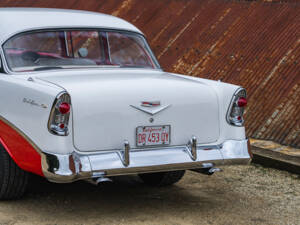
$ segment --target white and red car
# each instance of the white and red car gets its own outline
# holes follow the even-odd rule
[[[29,172],[39,175],[53,182],[72,182],[79,179],[92,181],[96,183],[107,180],[112,176],[138,174],[145,183],[160,186],[172,184],[180,180],[187,169],[209,174],[218,170],[218,165],[246,164],[250,162],[251,158],[245,133],[243,114],[247,103],[245,90],[241,87],[221,82],[168,73],[162,70],[150,49],[142,32],[130,23],[115,17],[98,13],[69,10],[19,8],[1,8],[0,13],[1,70],[0,80],[0,199],[8,199],[20,197],[25,192]]]

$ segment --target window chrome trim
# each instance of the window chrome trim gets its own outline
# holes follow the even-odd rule
[[[111,57],[110,43],[108,35],[108,32],[105,32],[105,37],[106,35],[105,39],[106,37],[106,43],[107,41],[106,45],[107,43],[108,53],[109,61],[112,62]]]
[[[3,51],[2,46],[1,46],[0,50],[0,54],[2,66],[2,69],[5,74],[11,74],[6,61],[5,55]]]
[[[68,32],[64,31],[65,45],[66,50],[65,48],[66,52],[66,53],[68,57],[70,56],[69,52],[69,48],[68,43],[69,45],[68,40],[67,33]]]

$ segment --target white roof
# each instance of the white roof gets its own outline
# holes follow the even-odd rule
[[[71,28],[75,27],[80,28],[108,28],[126,30],[142,33],[138,28],[124,20],[116,17],[100,13],[91,12],[87,11],[75,10],[55,9],[36,8],[0,8],[0,42],[1,44],[5,41],[10,37],[18,33],[30,30],[48,28]]]

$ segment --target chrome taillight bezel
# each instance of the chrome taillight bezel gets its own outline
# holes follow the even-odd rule
[[[70,95],[66,92],[65,91],[60,93],[59,93],[55,99],[54,103],[53,103],[48,122],[48,128],[49,132],[55,135],[62,136],[67,136],[69,133],[69,129],[68,125],[69,125],[70,116],[72,108]],[[64,102],[70,104],[71,110],[67,113],[64,114],[60,113],[59,109],[59,105]],[[59,117],[61,117],[60,123],[57,123],[58,116]],[[63,124],[64,124],[64,127],[62,128],[58,125]],[[62,120],[63,118],[63,122]]]
[[[243,119],[244,112],[244,108],[246,107],[239,107],[237,104],[238,99],[241,97],[247,98],[247,94],[245,89],[244,88],[240,88],[236,90],[232,98],[229,106],[227,112],[226,117],[226,121],[231,125],[240,127],[244,126],[244,117]],[[241,119],[237,119],[237,118],[232,116],[232,111],[234,107],[239,108],[240,112],[241,110],[241,116],[240,114]]]

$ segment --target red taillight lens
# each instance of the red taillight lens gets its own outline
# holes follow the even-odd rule
[[[70,108],[71,108],[70,104],[66,102],[64,102],[60,104],[59,107],[59,112],[62,114],[66,114],[70,112]]]
[[[68,127],[71,109],[71,99],[68,93],[64,92],[61,92],[56,98],[52,107],[48,123],[48,130],[53,134],[63,136],[67,136],[69,132],[69,128]]]
[[[247,104],[246,93],[245,89],[241,88],[235,92],[228,110],[227,115],[227,122],[232,125],[237,126],[243,126],[244,122],[243,116],[244,114],[245,107]]]
[[[238,106],[241,107],[245,107],[247,104],[247,99],[243,97],[240,97],[237,102]]]

